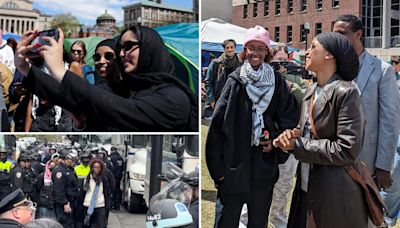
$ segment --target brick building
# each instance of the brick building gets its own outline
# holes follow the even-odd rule
[[[233,12],[232,23],[247,28],[256,25],[260,25],[268,29],[270,33],[270,38],[277,42],[286,43],[291,46],[304,51],[307,37],[307,45],[318,33],[331,31],[335,18],[340,15],[347,14],[352,14],[357,16],[362,19],[364,26],[364,35],[363,42],[366,48],[371,48],[374,54],[386,58],[391,55],[400,54],[400,42],[399,25],[400,15],[399,6],[400,4],[398,0],[327,0],[232,0]],[[384,52],[382,52],[382,48],[386,48]],[[307,31],[307,27],[309,27],[308,34]]]

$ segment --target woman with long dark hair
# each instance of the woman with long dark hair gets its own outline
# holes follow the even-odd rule
[[[90,163],[90,173],[86,178],[83,185],[83,190],[86,192],[83,205],[84,205],[85,218],[84,223],[87,227],[95,227],[97,228],[106,227],[107,222],[106,219],[107,218],[106,214],[107,208],[111,207],[108,203],[112,193],[110,184],[110,180],[104,175],[105,166],[102,160],[97,159],[93,159]]]

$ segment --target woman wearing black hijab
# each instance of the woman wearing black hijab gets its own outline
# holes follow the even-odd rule
[[[49,67],[52,77],[45,74],[35,67],[31,67],[25,62],[26,54],[32,47],[29,43],[38,35],[37,31],[28,33],[18,46],[15,60],[16,64],[23,74],[28,76],[25,82],[33,92],[74,113],[80,113],[98,123],[107,126],[125,131],[198,131],[198,116],[197,100],[189,89],[173,75],[174,71],[172,60],[164,45],[160,36],[152,29],[145,27],[132,27],[122,33],[119,43],[122,51],[118,52],[121,59],[120,61],[123,65],[123,78],[118,89],[118,95],[91,85],[65,69],[62,60],[62,52],[64,36],[60,29],[58,42],[51,38],[42,38],[50,43],[39,48],[40,53]]]
[[[351,81],[357,76],[359,62],[356,52],[345,36],[338,33],[322,33],[314,38],[310,48],[306,52],[306,69],[315,72],[317,81],[308,91],[303,99],[302,114],[298,128],[284,131],[273,143],[276,147],[293,154],[301,163],[300,172],[298,176],[290,213],[288,227],[349,228],[362,228],[367,227],[368,221],[366,207],[361,189],[346,171],[345,166],[351,166],[358,167],[357,157],[360,152],[364,133],[364,117],[358,90]]]

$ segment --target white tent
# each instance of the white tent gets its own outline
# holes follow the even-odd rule
[[[229,39],[234,39],[238,45],[237,48],[238,53],[242,48],[243,41],[246,33],[247,29],[239,26],[228,23],[220,19],[216,18],[212,18],[201,22],[201,32],[202,50],[215,51],[223,52],[223,49],[221,45],[224,40]],[[271,46],[278,44],[271,40]]]

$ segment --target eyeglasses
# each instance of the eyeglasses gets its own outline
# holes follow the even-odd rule
[[[135,50],[140,47],[141,42],[139,41],[125,41],[125,43],[121,44],[121,50],[125,51],[123,52],[129,52],[127,51],[131,52]],[[135,46],[137,47],[134,47]]]
[[[94,61],[97,62],[101,60],[101,57],[103,57],[108,61],[114,60],[115,56],[114,53],[110,52],[107,52],[103,55],[98,54],[100,53],[95,53],[93,56]]]
[[[76,52],[80,55],[82,52],[82,50],[72,49],[71,52],[74,53]]]
[[[245,48],[250,52],[254,53],[255,52],[259,53],[263,53],[267,51],[267,48],[263,47],[257,47],[257,48],[252,46],[249,46]]]

